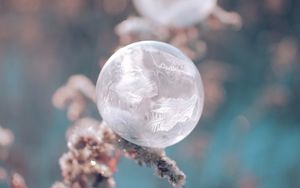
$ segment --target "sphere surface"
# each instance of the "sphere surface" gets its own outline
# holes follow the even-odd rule
[[[145,41],[132,44],[120,49],[114,53],[104,66],[99,76],[97,83],[97,105],[103,120],[107,123],[110,128],[123,138],[138,145],[157,148],[163,148],[169,146],[178,142],[188,135],[196,125],[201,115],[204,101],[202,81],[199,73],[192,61],[176,48],[165,43],[152,41]]]
[[[189,26],[201,21],[205,18],[212,12],[216,5],[216,0],[133,0],[134,4],[138,12],[142,15],[154,21],[163,25],[178,27],[184,27]]]

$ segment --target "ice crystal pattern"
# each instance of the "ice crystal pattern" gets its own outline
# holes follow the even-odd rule
[[[144,146],[158,148],[163,148],[174,144],[180,141],[190,133],[196,125],[201,115],[203,106],[203,88],[201,78],[199,73],[192,61],[176,48],[165,43],[152,41],[144,41],[131,44],[118,50],[106,63],[100,73],[97,84],[97,105],[101,115],[104,120],[112,130],[125,139],[139,145]]]

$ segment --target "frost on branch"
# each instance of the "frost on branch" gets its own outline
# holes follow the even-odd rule
[[[3,128],[0,125],[0,161],[1,161],[5,162],[8,156],[10,147],[12,144],[14,139],[14,135],[13,134],[10,130]],[[8,174],[6,169],[0,166],[0,182],[3,181],[8,181]]]
[[[68,147],[69,151],[62,156],[59,161],[63,178],[63,182],[56,182],[51,188],[79,187],[82,188],[92,187],[111,188],[115,187],[115,183],[113,179],[113,175],[116,171],[118,159],[122,155],[130,159],[134,160],[140,165],[150,167],[154,169],[158,177],[165,178],[175,187],[183,187],[185,182],[185,174],[179,169],[174,161],[168,158],[163,150],[143,147],[136,145],[125,140],[117,135],[103,123],[89,117],[84,117],[83,113],[86,107],[80,108],[76,105],[78,101],[83,99],[80,104],[86,104],[88,99],[95,103],[95,86],[86,77],[77,75],[71,77],[66,85],[57,90],[53,98],[54,105],[61,108],[67,108],[68,112],[73,112],[77,116],[68,116],[74,122],[67,132]],[[83,91],[87,89],[90,91]]]
[[[137,41],[134,39],[153,40],[166,40],[166,38],[170,36],[169,35],[168,31],[164,28],[159,26],[147,19],[139,17],[132,17],[132,16],[122,22],[115,27],[115,33],[122,38],[120,38],[120,44],[122,45],[130,43],[133,41]]]
[[[0,126],[0,160],[4,160],[6,159],[10,148],[14,140],[14,136],[13,134],[10,130],[3,128]]]
[[[78,186],[83,188],[88,187],[103,187],[103,184],[105,184],[110,188],[114,187],[114,181],[112,180],[112,176],[115,171],[116,165],[117,160],[118,162],[119,155],[110,142],[110,138],[107,136],[108,132],[93,119],[85,118],[86,119],[81,119],[75,122],[75,124],[71,126],[67,133],[68,145],[69,151],[62,156],[59,161],[61,168],[65,184],[70,187]]]
[[[15,174],[12,174],[10,181],[10,187],[13,188],[27,188],[24,178],[19,174],[17,173],[13,173]]]
[[[0,125],[0,161],[2,161],[8,165],[9,167],[8,160],[9,152],[10,148],[14,141],[14,134],[8,129],[2,128]],[[7,182],[10,186],[10,188],[27,188],[24,178],[19,174],[14,172],[13,173],[9,173],[9,172],[7,169],[3,168],[0,165],[0,182],[3,181]]]
[[[87,106],[87,99],[92,100],[90,101],[95,102],[95,88],[93,84],[89,79],[82,75],[75,75],[70,77],[67,83],[56,91],[53,96],[53,105],[58,108],[61,109],[65,107],[68,107],[67,111],[68,115],[68,118],[72,121],[74,121],[79,118],[83,116],[86,108]]]
[[[167,157],[165,152],[163,150],[144,147],[139,146],[134,144],[119,137],[117,141],[117,144],[118,148],[123,149],[124,154],[125,156],[134,160],[140,165],[150,167],[154,169],[157,176],[161,177],[162,178],[167,178],[169,182],[170,183],[175,187],[183,187],[185,183],[185,174],[177,167],[176,162]]]
[[[203,58],[205,55],[207,47],[203,34],[207,29],[212,30],[219,30],[228,26],[229,26],[237,30],[241,29],[243,22],[241,17],[237,12],[227,11],[217,4],[215,0],[197,1],[190,0],[184,1],[141,1],[137,0],[132,3],[140,14],[134,16],[130,15],[127,19],[118,24],[115,28],[115,32],[119,38],[119,44],[122,46],[135,42],[145,40],[156,40],[169,43],[180,49],[193,60],[197,60]],[[198,8],[198,11],[189,11]]]

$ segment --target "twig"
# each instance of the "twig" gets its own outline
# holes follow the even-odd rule
[[[125,156],[134,160],[140,165],[150,167],[154,169],[157,176],[168,179],[169,183],[173,185],[175,187],[184,187],[185,181],[185,175],[177,166],[175,161],[170,159],[163,150],[144,147],[139,146],[132,143],[123,139],[119,136],[117,139],[117,144],[118,148],[124,152]]]
[[[27,188],[24,178],[19,174],[17,173],[13,173],[15,174],[12,174],[10,181],[10,187],[13,188]]]
[[[85,110],[87,106],[87,101],[86,99],[90,100],[95,103],[96,102],[95,91],[95,87],[94,85],[89,79],[82,75],[73,75],[75,76],[71,76],[66,84],[58,89],[54,94],[52,100],[54,106],[60,109],[67,107],[68,117],[71,121],[74,121],[78,119],[84,115]]]
[[[240,15],[238,13],[234,12],[228,12],[224,10],[224,9],[219,6],[216,6],[213,12],[212,11],[212,15],[216,17],[220,22],[226,25],[231,25],[238,30],[242,27],[242,19]]]

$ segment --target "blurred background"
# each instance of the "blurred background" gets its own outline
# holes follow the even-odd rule
[[[183,141],[167,149],[168,154],[173,158],[187,175],[187,188],[259,188],[300,188],[300,64],[299,60],[300,18],[300,0],[221,0],[217,3],[226,10],[237,12],[243,18],[243,27],[239,30],[223,27],[210,17],[205,24],[197,26],[202,44],[205,44],[205,54],[193,59],[203,78],[206,96],[203,116],[194,132]],[[66,149],[65,132],[69,124],[66,113],[52,107],[51,98],[56,89],[62,85],[72,74],[84,74],[95,83],[103,62],[107,59],[120,44],[119,38],[114,32],[116,25],[129,17],[139,15],[130,0],[0,0],[0,125],[13,131],[15,135],[15,141],[8,159],[9,167],[23,174],[29,188],[49,188],[55,181],[61,179],[58,159]],[[121,159],[115,178],[119,188],[140,187],[147,188],[162,187],[171,187],[164,181],[154,176],[151,169],[137,166],[133,161]],[[6,184],[0,183],[0,187],[6,188]],[[1,167],[7,165],[0,162]]]

